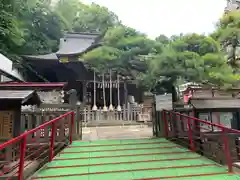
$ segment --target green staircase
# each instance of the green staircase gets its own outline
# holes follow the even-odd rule
[[[239,175],[228,174],[226,168],[220,166],[212,161],[201,156],[177,145],[163,138],[161,139],[139,139],[129,140],[103,140],[88,142],[75,141],[71,146],[65,149],[50,163],[43,169],[36,174],[33,179],[49,179],[84,180],[127,180],[134,179],[138,180],[157,179],[182,179],[213,180],[233,180],[240,179]]]

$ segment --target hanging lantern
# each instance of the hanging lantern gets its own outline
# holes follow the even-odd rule
[[[119,75],[117,75],[117,86],[118,90],[117,88],[118,94],[118,102],[117,111],[121,111],[120,100],[120,88]]]
[[[111,69],[110,71],[110,88],[109,86],[110,90],[110,100],[109,111],[113,111],[114,109],[114,108],[112,104],[112,80]]]
[[[96,79],[95,70],[94,72],[94,103],[92,109],[93,111],[97,111],[98,107],[97,109],[96,102]]]

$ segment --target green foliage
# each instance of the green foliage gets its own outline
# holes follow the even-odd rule
[[[116,65],[120,56],[121,56],[121,51],[115,48],[107,46],[102,46],[95,49],[84,55],[84,59],[95,69],[95,71],[103,72],[108,71],[109,68],[114,68],[110,66],[113,65],[117,66]]]
[[[39,2],[31,6],[26,7],[23,9],[24,11],[19,18],[20,22],[24,22],[23,27],[25,30],[25,42],[21,47],[18,52],[22,54],[42,54],[51,53],[52,51],[56,51],[58,46],[59,40],[62,35],[61,30],[61,25],[59,22],[59,17],[51,10],[46,2],[39,1]]]
[[[163,52],[158,54],[151,58],[150,63],[150,68],[155,76],[156,77],[161,77],[163,76],[168,77],[176,82],[180,79],[186,82],[190,82],[203,83],[211,85],[217,85],[222,87],[226,86],[227,88],[238,80],[238,76],[233,74],[233,70],[229,65],[228,67],[227,61],[224,56],[220,51],[219,45],[213,38],[202,35],[192,34],[187,34],[180,37],[175,37],[174,40],[171,40],[170,44],[164,48]]]
[[[170,41],[170,39],[164,35],[162,34],[160,35],[154,39],[158,42],[159,42],[164,45],[168,45]]]
[[[62,36],[63,31],[88,32],[104,32],[109,28],[121,24],[117,16],[106,8],[96,4],[86,5],[77,0],[59,0],[54,7],[51,4],[51,0],[4,0],[0,2],[0,52],[7,56],[13,60],[20,59],[18,55],[27,54],[45,54],[57,51],[58,50],[59,40]]]
[[[17,20],[16,16],[14,16],[14,6],[17,4],[14,4],[14,1],[5,1],[7,0],[0,2],[0,15],[1,13],[0,20],[0,53],[6,54],[10,54],[8,55],[11,56],[13,55],[12,49],[21,45],[24,41],[23,36],[23,32],[20,28],[20,24]]]
[[[240,40],[240,11],[233,11],[229,13],[222,16],[217,25],[217,29],[216,30],[212,35],[212,37],[220,42],[222,46],[225,53],[227,53],[228,57],[228,61],[232,67],[234,67],[237,72],[239,68],[239,66],[237,63],[240,54],[237,51],[240,45],[239,38]]]
[[[210,36],[200,35],[195,33],[174,35],[170,37],[161,34],[154,40],[149,39],[146,35],[132,28],[122,25],[116,14],[103,7],[96,4],[85,4],[78,0],[59,0],[53,8],[50,0],[2,0],[0,3],[0,52],[15,60],[20,60],[19,55],[24,54],[45,54],[57,51],[60,37],[63,31],[82,32],[97,32],[104,35],[101,41],[102,46],[98,47],[83,55],[83,59],[94,69],[100,73],[106,72],[110,69],[124,76],[137,80],[139,84],[147,90],[151,90],[157,87],[163,91],[165,85],[169,89],[169,84],[175,84],[181,81],[188,81],[224,87],[229,87],[237,85],[240,78],[238,74],[238,66],[237,62],[239,58],[237,52],[239,45],[240,29],[240,11],[232,12],[224,16],[220,19],[215,32]],[[229,58],[224,58],[227,52]],[[222,53],[221,47],[225,48]],[[226,50],[230,48],[230,52]]]
[[[107,8],[94,3],[87,5],[82,3],[78,0],[59,0],[54,9],[61,18],[62,22],[63,28],[68,31],[81,32],[100,32],[98,33],[105,32],[109,27],[113,27],[120,24],[120,22],[115,14],[107,9]]]
[[[60,17],[62,26],[64,30],[68,31],[72,31],[73,29],[73,24],[77,16],[78,10],[81,5],[83,6],[85,5],[81,3],[77,0],[59,0],[54,8],[54,10],[57,14]]]
[[[8,57],[14,61],[21,58],[17,55],[24,54],[38,54],[49,53],[56,50],[61,33],[61,29],[59,19],[51,9],[49,0],[41,1],[43,0],[13,0],[9,1],[5,0],[0,3],[0,9],[1,13],[0,22],[0,52]]]
[[[134,79],[138,80],[140,85],[146,88],[146,90],[151,90],[159,84],[169,82],[176,83],[180,80],[187,82],[193,82],[219,86],[224,87],[229,87],[235,84],[238,80],[239,76],[234,74],[232,67],[228,65],[223,53],[221,52],[219,43],[209,36],[195,34],[195,33],[183,35],[183,34],[169,38],[163,35],[158,36],[155,41],[148,39],[144,34],[140,33],[133,29],[123,26],[118,26],[108,30],[103,40],[103,46],[84,55],[84,59],[93,67],[101,72],[106,71],[110,68],[115,68],[117,72],[126,76],[130,76]]]
[[[139,72],[143,72],[147,71],[146,61],[137,56],[142,55],[147,55],[153,50],[154,46],[154,41],[147,38],[144,34],[140,33],[133,29],[122,25],[116,27],[110,28],[105,35],[103,39],[103,43],[102,47],[100,47],[84,55],[84,59],[96,69],[101,72],[106,71],[110,68],[125,76],[131,76],[134,80]]]

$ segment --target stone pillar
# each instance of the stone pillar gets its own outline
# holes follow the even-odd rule
[[[79,116],[77,114],[78,112],[76,110],[77,105],[76,105],[78,100],[77,95],[77,91],[74,89],[72,89],[68,91],[67,94],[69,94],[69,105],[70,103],[71,110],[75,112],[75,121],[73,131],[73,138],[74,140],[77,139],[77,133],[76,133],[78,128],[79,128],[78,126],[79,122],[78,124],[79,119],[78,121]]]

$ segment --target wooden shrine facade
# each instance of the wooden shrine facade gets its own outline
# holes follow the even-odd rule
[[[110,106],[111,103],[115,107],[119,105],[123,106],[128,103],[128,96],[134,96],[134,101],[139,104],[142,100],[141,99],[142,93],[141,89],[137,87],[136,83],[127,77],[121,77],[117,83],[117,76],[109,78],[112,75],[106,74],[104,75],[105,81],[102,80],[102,74],[95,74],[86,62],[82,59],[82,55],[97,47],[101,46],[101,42],[102,34],[86,33],[71,33],[67,32],[60,40],[59,50],[57,52],[43,55],[27,55],[23,56],[23,63],[21,64],[25,69],[26,81],[31,82],[49,82],[53,83],[66,82],[63,90],[66,92],[74,88],[77,92],[77,99],[81,104],[92,107],[95,103],[99,107],[104,107],[104,98],[106,106]],[[67,103],[68,99],[66,94],[65,102]],[[94,81],[95,83],[95,92],[94,89]],[[110,98],[112,102],[110,103]]]
[[[173,102],[174,110],[178,112],[184,113],[213,123],[221,124],[230,128],[240,129],[240,89],[235,88],[237,89],[222,90],[214,88],[210,88],[196,87],[191,86],[182,92],[182,96],[177,101]]]
[[[36,92],[37,91],[29,90],[0,90],[0,141],[3,142],[12,138],[19,136],[22,132],[21,126],[22,122],[21,115],[21,110],[22,106],[27,105],[35,105],[39,106],[41,102],[40,98],[39,97]]]
[[[132,119],[124,117],[138,117],[140,107],[143,100],[143,92],[133,80],[127,77],[121,76],[115,73],[112,77],[110,74],[111,69],[109,69],[109,73],[101,74],[94,72],[82,58],[84,54],[97,47],[101,46],[101,39],[102,35],[98,34],[84,33],[66,33],[63,38],[60,39],[60,43],[58,51],[53,53],[41,55],[27,55],[23,56],[22,64],[14,64],[15,67],[19,66],[24,67],[24,75],[26,83],[16,83],[0,84],[0,89],[25,89],[30,90],[35,89],[38,93],[44,104],[55,104],[57,108],[62,105],[71,104],[73,103],[81,107],[81,110],[87,109],[86,116],[93,114],[92,110],[96,109],[99,110],[99,114],[103,114],[102,111],[107,109],[118,110],[117,117],[121,113],[121,119]],[[106,119],[104,116],[99,119]],[[86,117],[85,119],[90,119]]]

